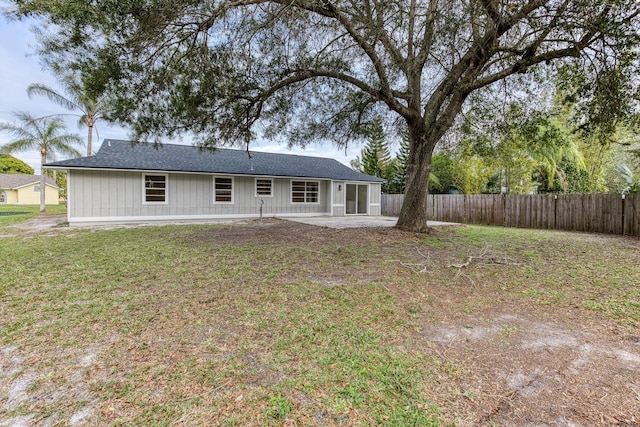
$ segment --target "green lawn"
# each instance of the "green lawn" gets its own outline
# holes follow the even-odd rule
[[[0,349],[24,360],[5,381],[29,378],[23,400],[16,398],[4,417],[30,416],[36,422],[63,423],[86,408],[91,425],[356,425],[421,426],[454,424],[455,416],[445,401],[435,399],[433,389],[444,382],[454,382],[466,375],[466,367],[427,346],[414,346],[422,328],[458,314],[467,314],[501,304],[515,304],[547,310],[575,310],[586,319],[610,319],[633,328],[640,322],[640,265],[637,248],[611,247],[568,233],[474,227],[450,228],[425,237],[391,230],[327,230],[315,227],[252,223],[244,226],[173,226],[107,230],[64,230],[55,236],[5,237],[0,242]],[[473,254],[482,258],[482,268],[452,267]]]
[[[39,205],[10,205],[4,204],[0,206],[0,228],[12,225],[37,216],[40,215],[39,209],[40,209]],[[66,205],[61,204],[59,205],[46,205],[46,212],[42,215],[51,214],[66,214]]]

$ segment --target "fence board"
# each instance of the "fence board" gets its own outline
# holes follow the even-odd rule
[[[603,232],[611,234],[624,234],[624,225],[623,220],[624,210],[624,200],[619,197],[612,198],[614,197],[612,196],[610,204],[608,205],[605,203],[604,205],[609,207],[609,215],[605,219],[604,231]]]
[[[631,194],[622,199],[621,195],[609,194],[580,194],[558,195],[547,194],[543,195],[427,195],[427,215],[430,220],[511,227],[592,232],[640,236],[640,194]],[[398,216],[402,205],[404,195],[383,195],[381,203],[382,215]]]
[[[465,195],[451,195],[445,198],[441,198],[444,202],[444,214],[439,221],[443,221],[447,218],[452,218],[453,222],[465,222]]]
[[[482,200],[481,199],[481,195],[468,195],[466,198],[466,202],[465,223],[472,224],[482,224],[481,207]]]
[[[572,230],[572,213],[571,209],[572,207],[571,200],[565,195],[558,195],[555,200],[556,204],[555,215],[556,213],[556,225],[555,229],[560,230]]]
[[[623,228],[623,233],[626,235],[640,236],[640,194],[628,194],[624,200],[624,208],[623,219],[624,223]]]
[[[385,194],[381,199],[381,214],[385,216],[398,216],[404,199],[404,195],[400,194]]]

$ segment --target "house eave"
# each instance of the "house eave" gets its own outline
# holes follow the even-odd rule
[[[40,183],[40,181],[36,181],[18,186],[11,188],[2,188],[5,189],[12,190],[16,191],[20,189],[34,185],[39,185]],[[45,187],[46,186],[56,189],[60,190],[60,187],[53,185],[49,183],[45,183]]]
[[[252,173],[231,173],[221,172],[199,171],[192,171],[165,169],[149,169],[127,168],[84,167],[80,166],[69,166],[43,165],[49,169],[62,170],[68,171],[71,170],[96,171],[121,172],[159,173],[169,173],[180,174],[199,175],[222,176],[262,177],[269,178],[294,179],[313,179],[327,181],[338,181],[381,184],[386,181],[361,180],[344,178],[327,177],[307,176],[275,175]]]

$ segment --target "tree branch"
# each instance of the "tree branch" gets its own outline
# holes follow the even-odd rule
[[[437,10],[438,0],[431,0],[429,3],[429,8],[425,20],[425,27],[419,51],[416,57],[416,64],[413,66],[418,66],[421,70],[430,54],[433,42],[434,30],[434,21]],[[413,40],[409,40],[410,43],[413,43]]]
[[[397,101],[394,97],[389,96],[382,91],[376,89],[361,80],[347,74],[328,69],[301,69],[299,70],[294,70],[290,76],[276,83],[267,89],[261,92],[253,101],[258,105],[260,110],[265,100],[283,88],[308,80],[320,77],[324,77],[339,80],[354,86],[368,94],[373,98],[385,103],[393,110],[402,115],[408,113],[408,109]]]
[[[341,11],[328,0],[322,0],[326,7],[334,14],[334,18],[340,23],[351,36],[352,38],[370,59],[380,80],[381,88],[382,92],[390,97],[391,93],[391,90],[387,72],[380,58],[377,54],[373,46],[371,45],[356,31],[351,22]]]
[[[527,68],[540,63],[566,57],[579,57],[580,53],[594,38],[594,34],[590,33],[585,35],[575,46],[546,52],[535,56],[527,56],[527,50],[522,58],[510,66],[498,72],[489,75],[460,87],[460,90],[468,93],[472,91],[491,84],[514,74],[524,72]]]
[[[405,60],[397,46],[393,42],[385,30],[381,12],[380,11],[380,3],[376,1],[376,16],[374,19],[373,12],[370,6],[370,2],[367,0],[366,3],[365,8],[367,8],[367,14],[372,25],[375,21],[376,35],[386,50],[396,63],[401,67],[403,67]]]

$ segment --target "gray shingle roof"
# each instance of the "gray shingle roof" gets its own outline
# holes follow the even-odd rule
[[[105,140],[97,153],[92,156],[48,163],[44,166],[73,169],[108,169],[207,173],[241,175],[312,178],[355,181],[384,182],[382,179],[357,172],[334,159],[295,155],[257,152],[251,151],[251,159],[244,150],[223,149],[219,148],[214,151],[200,150],[195,146],[167,144],[156,147],[152,144],[141,143],[133,144],[129,141],[115,140]]]
[[[16,174],[0,174],[0,188],[5,189],[9,189],[13,190],[24,186],[36,183],[40,183],[40,175]],[[45,177],[45,183],[53,186],[57,188],[55,181],[48,177]]]

